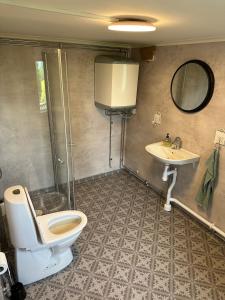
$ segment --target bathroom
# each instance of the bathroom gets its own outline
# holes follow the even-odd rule
[[[27,188],[36,211],[40,216],[66,210],[79,210],[87,216],[87,223],[79,237],[72,246],[73,260],[68,266],[52,275],[32,283],[24,285],[28,299],[225,299],[225,228],[224,213],[225,177],[223,168],[225,164],[225,149],[222,144],[218,146],[219,152],[218,176],[211,205],[207,212],[199,207],[196,198],[207,168],[206,163],[215,147],[215,133],[225,129],[224,115],[225,73],[223,66],[225,55],[225,33],[220,30],[224,5],[222,1],[218,1],[218,7],[212,7],[208,0],[202,13],[202,2],[191,12],[183,3],[174,14],[164,3],[146,6],[143,1],[138,5],[133,1],[123,1],[124,8],[117,0],[106,13],[99,3],[92,1],[85,5],[78,1],[74,7],[69,2],[70,14],[59,0],[53,8],[42,3],[16,1],[15,4],[0,0],[1,11],[0,58],[1,73],[0,78],[1,170],[0,189],[1,209],[5,190],[10,187],[20,185]],[[139,63],[136,107],[127,114],[115,113],[111,115],[95,104],[95,57],[102,56],[129,58]],[[171,82],[174,74],[181,65],[190,60],[199,60],[206,63],[212,71],[214,79],[214,88],[211,98],[201,110],[187,113],[177,108],[171,96]],[[161,179],[166,165],[145,151],[145,147],[164,140],[168,132],[173,142],[176,137],[181,137],[183,148],[201,157],[195,164],[177,165],[177,178],[171,195],[186,207],[174,203],[170,212],[164,210],[168,188],[172,180],[170,175],[166,183]],[[155,17],[155,32],[139,33],[107,32],[109,16],[128,15]],[[16,280],[15,264],[10,257],[12,249],[7,232],[1,228],[1,251],[6,253],[10,269]],[[45,82],[45,97],[38,73],[39,67]],[[184,29],[186,16],[191,22],[189,32]],[[52,91],[56,93],[50,104],[46,102]],[[215,14],[213,26],[208,24],[211,13]],[[58,97],[61,107],[52,101]],[[84,26],[76,33],[75,26]],[[27,22],[31,22],[32,27],[26,26]],[[54,130],[55,138],[51,137]]]

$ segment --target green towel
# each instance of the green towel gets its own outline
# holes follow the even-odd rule
[[[198,204],[202,209],[206,211],[207,210],[211,207],[213,195],[214,190],[218,174],[219,151],[219,150],[218,148],[214,149],[212,153],[206,163],[207,169],[205,174],[203,178],[201,186],[196,197],[196,200]]]

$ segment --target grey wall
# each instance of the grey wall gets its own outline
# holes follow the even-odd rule
[[[178,168],[178,179],[174,193],[174,196],[192,209],[213,222],[219,227],[225,231],[225,148],[222,148],[220,152],[219,178],[217,187],[215,191],[212,210],[207,214],[201,211],[197,206],[194,199],[201,182],[205,169],[205,164],[207,159],[211,153],[214,146],[213,143],[216,129],[225,128],[225,56],[225,43],[207,43],[209,44],[190,45],[163,47],[158,47],[156,51],[154,62],[144,63],[141,67],[139,82],[137,109],[137,115],[129,121],[127,130],[126,151],[126,165],[134,170],[139,170],[141,176],[147,179],[157,188],[166,191],[168,185],[162,182],[161,178],[163,170],[163,165],[146,153],[144,149],[145,145],[162,140],[168,131],[173,137],[180,136],[183,141],[183,147],[201,156],[201,160],[197,168],[193,169],[191,165],[183,166]],[[210,65],[214,73],[215,79],[215,89],[213,97],[211,101],[205,109],[197,113],[191,114],[187,114],[182,112],[176,108],[171,99],[170,92],[170,83],[173,75],[177,68],[186,61],[192,59],[199,59],[204,61]],[[162,125],[154,128],[151,123],[154,113],[160,111],[162,115]]]
[[[114,121],[112,129],[112,169],[110,169],[108,165],[109,141],[109,117],[105,116],[104,110],[97,108],[94,103],[94,62],[96,55],[104,54],[102,53],[88,50],[71,49],[73,50],[67,50],[69,87],[70,101],[70,108],[72,137],[75,178],[78,179],[110,171],[119,168],[120,129],[120,118],[116,117],[113,118]]]
[[[17,46],[2,46],[0,48],[0,146],[0,166],[3,172],[3,176],[0,180],[0,200],[3,196],[3,191],[9,186],[19,184],[27,186],[29,190],[34,190],[51,186],[53,185],[53,179],[51,153],[47,112],[40,113],[39,103],[36,79],[35,61],[41,59],[41,49],[37,48]]]

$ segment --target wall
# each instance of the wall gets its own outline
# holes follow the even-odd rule
[[[109,146],[109,117],[106,116],[104,110],[97,108],[94,103],[94,61],[96,56],[102,54],[110,55],[111,54],[87,50],[72,49],[67,50],[68,70],[70,105],[71,126],[72,132],[72,139],[74,163],[74,170],[75,178],[78,179],[114,170],[119,168],[120,130],[120,117],[113,117],[112,136],[112,168],[109,168],[108,164]]]
[[[183,139],[183,147],[201,156],[199,165],[194,169],[192,165],[182,166],[178,168],[178,179],[173,196],[195,211],[202,215],[225,231],[225,220],[224,216],[225,206],[225,148],[221,148],[220,154],[219,175],[218,184],[215,191],[212,209],[207,215],[199,209],[195,202],[195,196],[200,185],[205,169],[205,164],[214,147],[213,143],[216,129],[225,128],[224,108],[225,110],[225,43],[211,43],[205,44],[158,47],[155,54],[155,61],[148,63],[143,63],[140,72],[137,105],[137,115],[130,120],[127,127],[126,154],[126,165],[134,170],[139,170],[141,176],[149,180],[153,186],[165,192],[167,188],[167,183],[163,183],[161,179],[163,169],[163,165],[146,153],[144,149],[145,145],[162,140],[168,131],[174,139],[178,135]],[[177,109],[173,103],[170,94],[170,83],[173,75],[177,68],[186,61],[192,59],[199,59],[204,61],[210,65],[214,73],[215,79],[215,89],[212,99],[206,108],[199,112],[192,114],[186,114]],[[154,113],[160,111],[162,115],[162,124],[158,127],[153,127],[151,123]]]
[[[0,45],[0,131],[0,166],[3,172],[3,176],[0,180],[0,199],[3,198],[3,193],[6,188],[12,185],[21,184],[27,186],[29,190],[35,190],[51,186],[53,185],[53,175],[48,120],[47,112],[40,112],[38,93],[37,89],[35,61],[41,59],[41,49],[37,48],[18,46],[6,46]]]

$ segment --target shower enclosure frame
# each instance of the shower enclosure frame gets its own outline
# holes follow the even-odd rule
[[[51,144],[52,158],[55,188],[57,192],[59,192],[58,173],[60,165],[64,164],[66,162],[60,158],[56,152],[56,139],[54,129],[55,127],[53,118],[52,99],[50,88],[49,75],[48,63],[47,54],[57,54],[58,68],[59,77],[60,93],[60,99],[62,104],[63,114],[64,133],[65,141],[66,156],[67,176],[67,180],[66,184],[67,188],[67,208],[71,210],[76,208],[75,198],[74,183],[74,176],[73,172],[74,168],[71,144],[71,133],[70,110],[70,101],[68,85],[68,81],[67,58],[66,51],[58,48],[59,49],[53,49],[42,51],[42,56],[44,64],[45,77],[46,95],[47,104],[48,112],[48,117],[50,137]],[[64,67],[65,69],[65,82],[63,79],[63,74],[62,55],[64,55],[65,61]],[[68,119],[66,114],[65,91],[67,95],[67,103]]]

